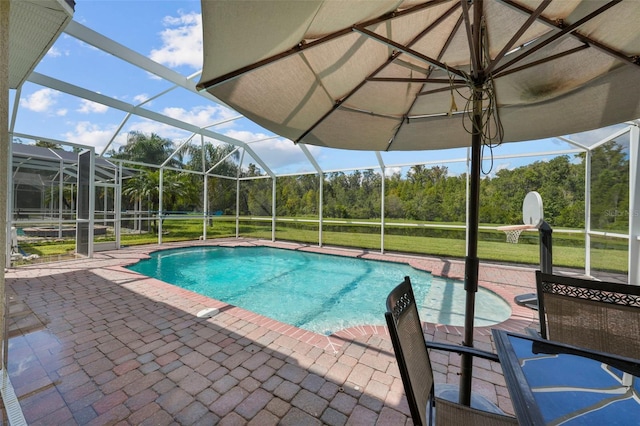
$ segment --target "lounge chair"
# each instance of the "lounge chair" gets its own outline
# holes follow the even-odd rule
[[[518,425],[517,419],[505,415],[497,406],[481,396],[472,394],[471,407],[457,403],[458,389],[451,385],[434,385],[433,373],[411,284],[409,277],[405,277],[404,281],[391,292],[387,298],[385,315],[412,418],[415,425],[433,425],[433,412],[435,411],[435,425],[471,425],[486,426]],[[428,345],[434,349],[466,353],[493,361],[499,361],[495,354],[467,347],[432,342]]]
[[[640,286],[591,280],[548,274],[537,271],[536,277],[538,297],[540,328],[541,337],[573,345],[633,358],[640,358]]]

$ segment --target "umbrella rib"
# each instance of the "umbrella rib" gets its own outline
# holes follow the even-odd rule
[[[570,55],[589,48],[588,44],[584,44],[584,45],[553,55],[518,67],[507,70],[493,76],[495,80],[510,74],[530,68],[548,62]]]
[[[331,109],[328,111],[302,134],[295,142],[299,142],[316,128],[322,122],[337,109],[358,90],[368,81],[375,81],[374,76],[400,56],[401,53],[408,53],[407,50],[412,51],[411,49],[380,36],[383,42],[387,41],[393,44],[398,50],[391,55],[385,62],[354,88],[344,97],[340,100],[334,103]],[[449,16],[457,9],[458,5],[449,9],[409,43],[411,45],[418,41],[423,35],[427,33]],[[370,22],[359,26],[354,26],[352,30],[372,37],[377,40],[379,36],[363,27],[371,24]],[[435,61],[441,68],[451,72],[463,78],[467,77],[457,70],[448,68],[445,64],[441,64],[439,61]],[[393,16],[394,18],[409,12],[413,12],[424,7],[419,8],[415,7],[398,13]],[[419,59],[427,58],[427,64],[435,65],[430,58],[415,52],[418,55],[424,57]],[[350,110],[362,113],[374,114],[376,113],[348,108]],[[429,4],[431,6],[442,3],[440,0]],[[402,123],[401,121],[396,134]],[[394,139],[390,138],[390,143]]]
[[[529,17],[507,44],[503,48],[487,67],[486,72],[487,74],[491,74],[491,72],[497,64],[513,46],[517,41],[526,31],[538,18],[546,8],[551,2],[551,0],[544,0],[538,7]]]
[[[453,29],[450,33],[440,51],[437,58],[440,61],[453,40],[454,35],[458,30],[462,23],[462,16],[459,16]],[[421,90],[416,96],[407,110],[405,117],[398,125],[389,141],[386,151],[388,151],[402,127],[405,119],[410,120],[409,113],[413,108],[418,98],[423,93]],[[440,91],[451,90],[466,87],[468,83],[466,79],[462,81],[455,79],[451,79],[448,81],[449,87],[438,89],[438,93]],[[439,18],[428,28],[429,31],[451,14],[457,8],[460,3],[458,3]],[[418,37],[414,38],[411,44],[412,45],[428,32],[428,31],[423,31]],[[434,71],[432,66],[427,74],[427,78]],[[463,83],[462,86],[458,84]],[[424,89],[424,83],[422,87]]]
[[[455,34],[459,29],[463,21],[463,16],[459,16],[459,17],[453,29],[450,33],[448,37],[440,51],[439,55],[438,56],[438,60],[441,60],[443,55],[450,45],[453,40]]]
[[[441,92],[450,91],[453,89],[459,89],[468,88],[467,84],[458,84],[454,85],[448,85],[447,87],[443,87],[438,89],[434,89],[426,91],[422,91],[417,94],[416,96],[421,96],[433,94]]]
[[[400,117],[387,114],[374,113],[374,112],[359,109],[351,107],[345,106],[342,107],[342,108],[353,112],[362,114],[375,117],[388,118],[397,120]]]
[[[445,64],[435,59],[431,58],[416,51],[401,44],[373,32],[362,27],[358,26],[353,28],[353,30],[389,46],[393,47],[402,52],[443,70],[456,75],[464,79],[465,77],[464,73],[459,70],[449,67]]]
[[[336,101],[330,110],[328,111],[318,120],[305,131],[302,134],[295,142],[297,143],[303,140],[303,138],[310,133],[322,122],[337,109],[366,83],[368,79],[365,78],[357,85],[345,96],[341,99]],[[369,75],[375,75],[381,70],[396,59],[400,55],[400,51],[396,51],[381,65],[372,73]]]
[[[413,38],[411,42],[407,43],[407,46],[412,46],[423,37],[429,33],[458,9],[460,7],[460,3],[457,3],[445,12],[426,28]],[[451,36],[459,26],[459,23],[458,23],[447,41],[446,46],[450,43]],[[437,58],[440,59],[441,55]]]
[[[299,53],[305,50],[351,33],[352,32],[351,28],[347,28],[328,35],[322,38],[306,43],[303,41],[289,50],[283,52],[256,62],[233,71],[216,78],[203,82],[198,83],[195,87],[199,90],[207,90],[223,83],[241,76],[257,69]]]
[[[577,28],[619,3],[622,0],[613,0],[574,23],[566,27],[555,25],[553,27],[561,29],[560,31],[513,59],[497,69],[496,74],[506,69],[515,63],[519,62],[541,49],[561,38],[574,32]],[[525,8],[520,9],[529,13],[533,13]],[[508,4],[512,5],[513,3],[507,0],[505,0]]]
[[[308,42],[303,40],[297,45],[288,50],[240,68],[236,70],[223,75],[203,82],[199,82],[196,86],[196,90],[207,90],[223,83],[241,76],[257,69],[299,53],[307,49],[323,44],[332,40],[349,34],[353,32],[353,28],[349,27],[335,32],[318,39]],[[451,0],[436,0],[422,4],[400,11],[392,11],[380,17],[364,22],[359,25],[366,26],[374,25],[381,22],[417,12],[449,1]]]
[[[435,20],[426,28],[417,35],[409,42],[405,45],[409,48],[416,43],[440,24],[451,15],[460,7],[460,3],[456,3]],[[459,27],[460,22],[459,19],[452,33],[449,36],[446,42],[437,59],[440,62],[443,52],[450,43],[454,33]],[[426,73],[429,75],[432,71],[433,67],[431,65]]]
[[[384,82],[407,83],[433,83],[450,84],[451,82],[459,84],[467,83],[465,80],[454,79],[432,78],[412,78],[390,77],[372,77],[367,79],[368,81],[375,82]]]
[[[469,83],[468,80],[461,81],[456,79],[450,79],[446,82],[449,86],[449,87],[438,89],[433,90],[424,92],[422,91],[417,94],[409,110],[412,108],[416,101],[418,96],[430,93],[434,93],[467,87]],[[449,35],[440,52],[438,56],[438,60],[440,60],[451,43],[453,39],[454,35],[460,27],[462,23],[463,18],[464,17],[460,16],[456,23],[454,28]]]
[[[465,1],[461,1],[462,5],[464,21],[466,30],[467,39],[469,47],[471,54],[471,69],[473,78],[476,79],[478,76],[480,65],[479,55],[475,54],[479,52],[477,52],[476,46],[479,45],[479,40],[474,39],[473,34],[473,30],[472,26],[470,22],[469,9],[469,4]],[[479,34],[480,30],[475,32]]]
[[[640,65],[637,57],[629,57],[621,52],[610,48],[594,40],[575,31],[571,33],[571,35],[581,41],[613,57],[622,61],[635,65]],[[510,0],[501,0],[510,6],[527,14],[533,13],[530,10],[518,4],[514,3]],[[547,25],[558,29],[562,29],[561,25],[558,24],[543,16],[539,16],[538,19]]]
[[[630,57],[619,51],[615,50],[600,43],[578,33],[574,33],[573,35],[582,41],[607,54],[618,59],[633,65],[640,66],[640,60],[638,56],[634,56]]]

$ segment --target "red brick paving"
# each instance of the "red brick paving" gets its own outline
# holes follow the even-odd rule
[[[228,240],[134,247],[112,252],[98,253],[91,259],[13,269],[6,273],[7,289],[11,306],[22,311],[11,324],[8,371],[29,424],[157,424],[270,424],[387,425],[410,424],[409,412],[385,326],[357,326],[330,336],[317,335],[129,271],[123,267],[147,256],[153,250],[198,244],[263,245],[409,263],[414,267],[461,279],[465,267],[461,261],[310,247],[270,241]],[[512,302],[514,295],[534,291],[534,269],[481,264],[480,284]],[[513,411],[499,366],[479,359],[474,366],[473,389],[499,404],[508,414]],[[459,355],[431,351],[437,381],[457,383]],[[424,331],[428,339],[461,343],[462,327],[425,323]],[[496,327],[519,331],[535,323],[534,311],[514,305],[511,318]],[[478,327],[475,332],[475,346],[492,349],[490,327]],[[220,314],[206,320],[194,314],[208,307],[220,308]]]

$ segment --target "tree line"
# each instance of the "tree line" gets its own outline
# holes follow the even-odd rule
[[[519,224],[522,220],[522,201],[529,191],[539,191],[544,203],[545,218],[552,226],[578,228],[585,226],[585,154],[573,156],[563,155],[511,169],[503,169],[490,176],[484,176],[481,183],[480,222],[492,224]],[[465,223],[467,175],[450,173],[448,167],[415,165],[404,174],[396,173],[385,176],[385,218],[394,220]],[[231,145],[190,144],[170,159],[169,164],[174,170],[163,171],[163,211],[204,211],[202,197],[204,185],[202,176],[187,172],[208,170],[215,166],[212,173],[221,176],[259,177],[262,173],[254,163],[238,172],[238,156]],[[591,221],[593,229],[612,230],[626,230],[629,219],[629,158],[624,146],[610,141],[593,150],[591,156]],[[324,174],[323,187],[323,218],[379,219],[381,211],[382,174],[369,169]],[[314,174],[278,177],[276,181],[276,215],[288,217],[316,217],[319,213],[319,177]],[[127,144],[109,155],[114,158],[160,165],[171,155],[176,145],[170,140],[158,136],[132,132]],[[138,173],[127,179],[122,194],[131,207],[154,209],[158,207],[159,169],[138,167]],[[267,178],[241,180],[239,198],[241,215],[270,216],[272,212],[272,180]],[[236,181],[219,177],[208,177],[209,211],[235,215],[236,201]]]

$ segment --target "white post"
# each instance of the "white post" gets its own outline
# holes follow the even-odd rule
[[[381,183],[381,233],[380,250],[381,254],[384,254],[384,250],[385,244],[384,245],[385,237],[385,192],[386,170],[384,162],[381,155],[379,151],[376,151],[376,156],[380,165],[382,182]]]
[[[62,161],[60,161],[59,168],[59,180],[58,201],[59,205],[58,210],[58,238],[62,238],[62,231],[64,216],[64,166]]]
[[[89,220],[88,243],[88,257],[91,258],[93,257],[94,249],[94,237],[95,215],[95,148],[92,147],[90,150],[90,157],[89,180],[89,195],[88,193],[89,201]]]
[[[239,238],[239,222],[240,192],[240,180],[241,170],[244,158],[245,150],[243,150],[241,156],[237,171],[236,182],[236,238]]]
[[[158,244],[162,244],[162,235],[163,229],[162,225],[163,209],[163,168],[159,168],[159,202],[157,216],[158,224],[157,228],[158,234]]]
[[[385,170],[384,166],[381,170],[382,181],[381,184],[381,244],[380,251],[382,255],[386,251],[384,250],[385,246],[385,187],[386,179]]]
[[[585,216],[585,276],[591,276],[591,202],[591,162],[592,154],[590,150],[585,151],[585,210],[584,212]]]
[[[62,231],[64,216],[63,200],[64,196],[64,163],[60,160],[59,174],[58,181],[60,185],[60,190],[59,188],[58,193],[60,200],[58,207],[58,238],[62,238]]]
[[[16,119],[21,91],[21,86],[14,93],[13,112],[11,118],[11,122],[8,122],[7,147],[6,151],[0,141],[0,152],[6,152],[7,156],[7,161],[6,170],[7,174],[6,197],[6,231],[10,238],[6,238],[5,253],[10,254],[12,245],[11,230],[14,219],[14,208],[17,202],[14,189],[13,172],[13,164],[12,137]],[[5,53],[2,49],[8,48],[8,44],[0,45],[0,64],[9,62],[3,62]],[[4,107],[4,97],[0,101],[0,114],[7,116],[8,121],[8,104],[6,107],[6,113],[2,112]],[[7,255],[5,264],[7,268],[11,267],[11,256]],[[0,16],[0,26],[9,24],[3,21],[4,16]],[[0,70],[0,80],[5,78],[4,70]],[[5,13],[8,15],[9,10],[7,4],[7,9],[0,11],[0,15]],[[0,44],[8,42],[8,40],[1,39]],[[0,83],[0,87],[3,87],[4,79]],[[0,132],[4,131],[0,124]],[[0,37],[4,37],[3,33]]]
[[[6,233],[9,237],[6,238],[5,251],[7,254],[5,261],[5,265],[7,268],[11,267],[11,250],[12,246],[11,235],[12,237],[11,229],[13,225],[13,208],[15,201],[13,194],[13,172],[12,149],[12,142],[8,133],[7,138],[7,147],[6,151],[2,147],[2,151],[7,152],[6,177],[6,215]],[[0,170],[2,170],[2,166],[0,162]]]
[[[640,131],[637,125],[631,125],[630,130],[629,194],[629,223],[628,270],[628,283],[636,285],[640,285],[640,242],[637,238],[640,237],[640,193],[640,173],[638,169],[638,164],[640,157]]]
[[[107,217],[108,215],[108,187],[106,186],[101,186],[103,193],[102,191],[103,201],[103,225],[107,227],[108,221]]]
[[[323,246],[323,196],[324,178],[324,174],[322,169],[313,156],[309,151],[304,144],[297,144],[301,150],[305,155],[309,161],[314,167],[317,173],[319,180],[318,189],[319,187],[318,208],[318,224],[319,228],[318,232],[318,246],[321,247]]]
[[[141,211],[142,207],[142,196],[138,195],[136,200],[134,204],[135,205],[134,210],[134,229],[140,234],[142,230],[142,215]]]
[[[207,238],[207,229],[209,217],[208,194],[208,179],[206,167],[206,155],[204,137],[201,133],[200,135],[201,143],[201,164],[204,182],[203,185],[204,190],[203,199],[204,214],[202,238],[204,242]]]
[[[116,249],[121,249],[121,229],[122,213],[121,215],[122,207],[122,200],[123,170],[122,163],[120,162],[116,171],[116,185],[114,197],[115,223],[114,221],[115,241]]]
[[[466,167],[467,171],[466,176],[466,191],[465,200],[466,204],[465,211],[465,221],[466,225],[465,238],[465,256],[469,255],[468,254],[469,238],[469,218],[470,196],[470,186],[471,164],[471,148],[467,148],[466,163]]]
[[[319,244],[318,242],[319,247],[323,247],[323,199],[324,177],[324,172],[318,173],[319,181],[319,207],[318,211],[319,217]]]
[[[272,176],[272,241],[275,242],[276,236],[276,175]]]
[[[206,172],[203,173],[204,185],[203,203],[204,209],[203,232],[202,234],[203,240],[207,240],[207,229],[209,217],[208,194],[208,177]]]

